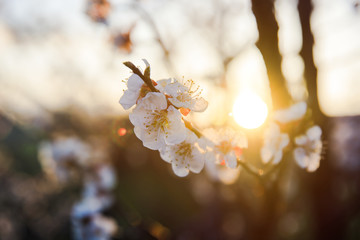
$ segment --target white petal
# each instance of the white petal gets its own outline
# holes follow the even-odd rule
[[[147,69],[147,67],[151,67],[150,66],[149,62],[145,59],[142,59],[142,60],[144,63]]]
[[[190,163],[190,170],[195,173],[198,173],[203,169],[205,161],[204,156],[204,154],[200,153],[197,149],[193,149],[192,153],[192,157],[189,159],[188,159]]]
[[[313,172],[319,168],[321,158],[320,154],[315,153],[311,153],[310,155],[309,162],[307,169],[308,170],[306,171]]]
[[[199,144],[200,147],[204,149],[211,148],[215,147],[214,146],[214,143],[208,139],[204,136],[203,136],[197,140]]]
[[[188,175],[189,173],[189,169],[186,168],[184,164],[179,163],[175,162],[172,163],[172,168],[175,174],[180,177],[184,177]]]
[[[129,115],[129,119],[131,123],[135,126],[143,128],[145,128],[144,124],[146,121],[146,116],[148,115],[148,111],[141,106],[139,105],[137,105]]]
[[[208,103],[204,98],[200,97],[201,98],[195,99],[191,102],[193,103],[190,109],[195,112],[202,112],[206,110],[208,106]]]
[[[165,146],[165,143],[162,141],[163,140],[158,138],[158,132],[156,131],[149,131],[136,126],[134,129],[135,134],[139,139],[143,141],[143,145],[148,148],[153,150],[157,150]]]
[[[144,83],[142,79],[136,74],[132,74],[129,78],[127,84],[128,89],[131,91],[137,91],[141,89],[142,85],[144,85]]]
[[[295,143],[300,146],[305,145],[307,142],[307,137],[304,135],[302,135],[295,138]]]
[[[188,91],[188,88],[181,84],[176,80],[174,78],[175,82],[168,84],[165,88],[166,93],[175,98],[177,97],[179,92],[184,92]]]
[[[239,132],[236,132],[234,137],[233,138],[234,140],[233,141],[234,145],[239,147],[242,148],[247,148],[248,146],[248,142],[245,134],[241,132],[237,131]]]
[[[165,91],[165,87],[169,84],[170,84],[172,80],[170,77],[169,79],[165,79],[159,80],[156,82],[158,84],[154,87],[159,90],[159,91],[164,93]]]
[[[212,145],[216,145],[220,144],[221,140],[219,138],[219,131],[214,129],[215,128],[207,128],[203,130],[203,133],[206,138],[214,144]]]
[[[191,109],[191,106],[189,102],[184,102],[180,101],[176,98],[169,98],[169,101],[175,106],[179,108],[187,108]]]
[[[274,114],[274,119],[278,121],[278,122],[285,123],[300,119],[301,118],[305,115],[307,107],[306,103],[304,102],[300,102],[298,103],[293,105],[289,108],[276,111]]]
[[[161,158],[165,161],[169,163],[170,163],[174,160],[174,156],[172,152],[170,147],[168,146],[166,146],[164,147],[159,150]]]
[[[240,172],[240,168],[233,169],[227,168],[220,168],[218,174],[221,181],[222,182],[225,184],[233,184],[236,180],[238,177]]]
[[[140,105],[144,108],[148,110],[162,110],[167,108],[167,101],[165,95],[162,93],[154,92],[150,92],[143,98],[139,101],[138,105]]]
[[[199,138],[190,130],[186,128],[185,130],[186,132],[186,141],[193,144],[194,143],[196,142],[199,146]]]
[[[168,115],[167,115],[169,123],[168,124],[165,128],[164,138],[165,142],[169,145],[177,144],[182,142],[185,140],[186,136],[186,128],[184,124],[181,119],[181,115],[179,111],[172,106],[169,106],[168,111]]]
[[[320,140],[316,141],[315,140],[312,144],[312,148],[314,152],[320,154],[322,151],[322,141]]]
[[[308,166],[309,162],[308,156],[306,155],[306,151],[302,148],[298,147],[300,148],[296,148],[293,153],[294,155],[295,160],[298,165],[302,168],[304,168]]]
[[[264,164],[268,163],[271,159],[275,151],[275,149],[267,146],[264,146],[261,150],[261,157],[262,161]]]
[[[237,167],[237,160],[235,154],[231,152],[232,153],[227,154],[225,157],[225,161],[226,165],[230,168],[234,168],[233,169]]]
[[[223,154],[221,154],[217,152],[215,153],[214,151],[215,159],[215,163],[220,164],[223,162],[224,158]]]
[[[286,134],[281,134],[280,139],[280,141],[279,148],[282,149],[288,145],[289,141],[289,136]]]
[[[139,91],[136,91],[126,90],[123,94],[119,101],[119,102],[123,107],[126,110],[130,108],[134,105],[135,105],[137,100],[139,96]]]
[[[272,162],[274,164],[278,164],[281,160],[283,155],[282,150],[278,150],[275,154]]]
[[[307,133],[308,138],[311,140],[319,140],[321,137],[322,131],[320,127],[318,126],[314,126],[309,129],[308,128],[306,135]]]
[[[210,161],[215,163],[216,161],[216,156],[214,152],[212,151],[208,151],[205,153],[205,157],[206,161]]]

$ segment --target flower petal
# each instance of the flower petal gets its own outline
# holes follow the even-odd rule
[[[307,171],[312,172],[313,172],[319,168],[321,158],[320,154],[315,153],[311,153],[310,155],[309,162],[307,169]]]
[[[309,159],[306,153],[305,149],[298,147],[293,152],[296,163],[302,168],[303,168],[307,167],[309,163]]]
[[[180,83],[175,79],[174,78],[174,82],[167,84],[167,86],[165,88],[166,93],[175,98],[177,97],[179,92],[183,92],[188,91],[188,88]]]
[[[186,134],[186,128],[184,124],[181,119],[181,115],[179,111],[172,106],[169,106],[168,111],[168,125],[163,129],[165,129],[164,136],[166,144],[171,145],[180,143],[184,141],[187,135]]]
[[[261,150],[261,158],[263,163],[265,164],[269,162],[273,156],[273,155],[275,151],[275,149],[269,146],[264,146]]]
[[[304,102],[300,102],[296,104],[295,104],[290,107],[286,109],[279,110],[274,113],[274,119],[278,121],[278,122],[285,123],[293,121],[300,119],[305,115],[307,108],[307,104]]]
[[[163,93],[153,92],[149,92],[146,96],[139,101],[138,105],[140,105],[144,108],[148,110],[153,110],[151,111],[158,110],[162,110],[167,108],[167,101],[165,96]]]
[[[159,150],[161,158],[165,161],[169,163],[171,163],[173,161],[174,157],[169,146],[166,146],[160,149]]]
[[[145,59],[142,59],[142,60],[144,63],[147,69],[147,67],[151,67],[150,66],[149,62]]]
[[[181,162],[177,162],[173,161],[172,166],[172,168],[175,174],[180,177],[184,177],[188,175],[189,174],[189,170],[185,165],[180,163]]]
[[[148,148],[153,150],[157,150],[165,146],[164,140],[163,142],[162,139],[159,139],[157,131],[149,131],[145,129],[135,126],[134,130],[135,134],[139,139],[143,141],[143,145]]]
[[[225,161],[226,165],[230,168],[234,168],[233,169],[237,167],[237,161],[236,157],[234,153],[230,152],[229,154],[225,155]]]
[[[126,110],[130,108],[134,105],[135,105],[137,100],[139,96],[139,91],[141,90],[136,91],[126,90],[123,94],[119,101],[119,102],[123,107]]]
[[[199,173],[204,167],[205,162],[204,155],[204,154],[199,151],[199,150],[195,148],[192,152],[192,156],[188,158],[188,160],[190,164],[190,171],[194,172],[195,173]]]
[[[310,140],[314,141],[315,140],[319,140],[321,137],[322,131],[320,127],[318,126],[314,126],[307,130],[307,133],[306,133],[309,139]]]
[[[322,141],[320,140],[316,140],[318,141],[314,141],[312,144],[312,148],[314,152],[320,154],[322,151]]]
[[[288,134],[284,134],[286,133],[282,134],[281,133],[279,147],[281,150],[289,144],[289,138]]]
[[[143,128],[145,128],[146,122],[146,118],[148,114],[148,111],[141,106],[142,105],[137,105],[129,115],[129,119],[131,123],[135,126]]]
[[[169,79],[165,79],[159,80],[155,83],[157,83],[157,86],[154,87],[160,91],[160,92],[165,93],[165,87],[172,82],[172,80],[170,77]]]
[[[141,89],[142,85],[144,85],[144,83],[142,79],[136,74],[132,74],[129,78],[127,82],[127,86],[130,91],[137,91]]]
[[[197,99],[194,99],[192,102],[191,110],[195,112],[202,112],[206,110],[208,106],[208,102],[203,98],[201,97]]]
[[[272,162],[273,164],[277,164],[281,161],[283,154],[282,150],[280,148],[275,154]]]

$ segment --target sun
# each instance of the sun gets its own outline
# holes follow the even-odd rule
[[[248,129],[253,129],[258,127],[262,125],[265,121],[267,117],[268,113],[268,109],[266,104],[258,95],[248,90],[240,93],[236,99],[233,108],[233,115],[236,122],[241,126]]]

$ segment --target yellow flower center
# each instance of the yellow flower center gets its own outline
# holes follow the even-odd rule
[[[231,145],[230,141],[223,141],[218,145],[216,145],[216,147],[218,150],[219,151],[223,153],[224,154],[226,154],[233,150],[233,146]]]

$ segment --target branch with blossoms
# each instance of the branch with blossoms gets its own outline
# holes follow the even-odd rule
[[[283,157],[285,151],[293,150],[293,157],[298,165],[310,172],[315,171],[319,166],[322,151],[321,130],[319,126],[312,126],[305,128],[302,119],[306,118],[307,106],[305,102],[300,102],[287,109],[279,110],[274,113],[273,121],[268,126],[264,133],[264,143],[259,154],[265,165],[271,164],[273,167],[266,172],[251,165],[244,159],[243,150],[248,148],[247,138],[243,132],[231,128],[227,126],[219,129],[209,128],[199,132],[186,118],[189,112],[204,112],[208,105],[207,101],[202,97],[200,88],[193,80],[181,81],[172,78],[155,81],[150,78],[150,64],[144,59],[146,67],[143,72],[131,62],[125,62],[124,65],[131,69],[133,73],[127,81],[127,88],[119,101],[125,110],[135,107],[129,115],[129,119],[134,126],[134,133],[142,141],[144,146],[150,149],[159,151],[162,159],[171,164],[175,174],[181,177],[187,176],[189,172],[198,173],[203,169],[206,162],[227,167],[231,169],[236,169],[240,166],[250,174],[260,179],[275,171]],[[289,134],[282,130],[284,126],[293,126],[302,126],[294,129]]]

